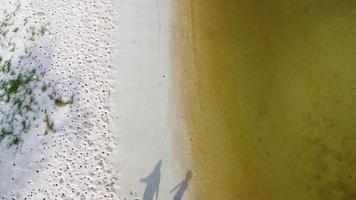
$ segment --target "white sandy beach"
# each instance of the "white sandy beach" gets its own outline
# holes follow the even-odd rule
[[[9,100],[1,100],[1,120],[13,119],[5,126],[7,121],[2,121],[1,128],[2,134],[7,133],[1,142],[0,153],[0,199],[31,199],[35,200],[42,199],[117,199],[118,187],[118,180],[116,166],[111,165],[110,156],[115,147],[113,138],[110,131],[109,94],[111,87],[108,80],[111,67],[111,49],[112,43],[110,38],[113,27],[112,18],[113,8],[111,0],[90,1],[92,0],[76,1],[24,0],[22,1],[1,2],[0,8],[2,15],[0,19],[3,20],[19,6],[17,12],[12,14],[7,23],[2,23],[2,31],[7,35],[2,38],[2,42],[15,41],[14,49],[7,50],[9,45],[1,45],[1,56],[5,59],[11,59],[9,74],[1,74],[1,82],[12,84],[8,89],[2,88],[1,93],[7,92]],[[18,77],[29,75],[30,68],[34,73],[30,79],[23,80]],[[36,27],[45,26],[42,34],[37,33]]]
[[[186,171],[190,169],[189,162],[180,157],[184,141],[182,131],[177,130],[175,124],[176,112],[174,102],[172,98],[172,75],[171,70],[172,66],[171,55],[171,0],[122,0],[115,3],[116,16],[114,20],[117,28],[114,35],[115,43],[113,62],[113,80],[114,84],[113,103],[114,127],[113,132],[117,137],[120,179],[120,198],[125,199],[151,199],[149,193],[145,198],[144,193],[151,187],[159,187],[158,194],[158,199],[174,199],[178,190],[170,191],[184,179]],[[159,174],[153,170],[159,161],[163,162],[160,171],[161,181],[155,180]],[[152,180],[147,183],[139,183],[140,179],[148,176],[152,171]],[[189,199],[188,190],[186,194],[180,199]]]
[[[0,89],[0,107],[2,113],[0,139],[0,199],[8,200],[17,199],[35,200],[42,199],[68,199],[73,200],[84,199],[141,200],[164,199],[190,199],[191,188],[184,182],[186,173],[191,169],[187,156],[189,152],[176,114],[177,110],[172,94],[171,53],[171,0],[165,0],[85,0],[76,2],[41,0],[23,0],[16,2],[0,2],[0,20],[4,20],[11,16],[8,23],[2,23],[0,33],[6,35],[1,41],[0,53],[3,58],[0,62],[4,73],[0,77],[1,83],[10,85]],[[25,79],[28,73],[31,78]]]

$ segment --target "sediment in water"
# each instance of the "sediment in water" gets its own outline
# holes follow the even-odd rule
[[[185,110],[185,119],[192,146],[197,199],[244,199],[248,200],[311,199],[351,199],[355,198],[356,160],[356,133],[353,121],[355,114],[356,60],[354,55],[356,38],[352,37],[356,31],[354,25],[356,4],[351,1],[342,1],[337,4],[331,1],[317,2],[277,1],[266,3],[256,0],[251,1],[229,0],[183,0],[176,3],[176,16],[175,46],[176,64],[175,73],[177,74],[175,87],[179,90],[180,99]]]

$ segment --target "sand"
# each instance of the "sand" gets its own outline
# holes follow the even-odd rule
[[[8,85],[0,89],[0,94],[6,96],[0,98],[1,121],[0,128],[0,199],[8,200],[13,199],[64,199],[72,200],[85,199],[128,199],[192,199],[191,172],[190,151],[181,117],[180,103],[175,99],[172,83],[171,34],[171,1],[149,0],[121,0],[116,2],[109,0],[85,0],[76,2],[41,0],[26,0],[19,2],[0,2],[0,11],[7,10],[0,18],[2,20],[19,5],[14,24],[6,24],[3,33],[8,34],[1,42],[0,54],[3,59],[0,64],[6,66],[6,60],[11,59],[10,69],[1,68],[0,80]]]
[[[6,51],[6,45],[1,47],[1,56],[13,58],[11,67],[12,73],[23,76],[30,73],[29,69],[37,70],[29,81],[21,80],[21,86],[13,86],[11,97],[19,97],[22,103],[17,105],[22,114],[15,113],[17,108],[11,106],[12,98],[8,104],[5,100],[1,101],[1,120],[7,120],[6,115],[13,116],[13,128],[4,126],[3,121],[0,127],[5,131],[11,131],[11,135],[4,138],[0,144],[0,199],[74,199],[112,199],[117,200],[118,182],[117,169],[112,166],[110,159],[111,153],[115,147],[113,138],[110,131],[109,94],[111,87],[108,80],[111,69],[111,32],[113,28],[112,17],[112,2],[108,0],[93,1],[89,0],[71,2],[62,0],[56,1],[38,0],[30,1],[25,0],[18,2],[1,2],[1,12],[7,10],[9,14],[20,4],[19,9],[14,20],[14,25],[8,24],[9,31],[7,41],[16,41],[14,50]],[[1,74],[1,81],[16,80],[13,74]],[[31,27],[39,27],[43,25],[47,30],[42,33]],[[27,103],[31,108],[24,108]],[[17,31],[14,26],[20,27]],[[22,130],[20,124],[24,124]]]
[[[129,1],[118,1],[115,6],[116,13],[115,22],[117,28],[114,35],[115,43],[113,62],[113,95],[112,110],[114,127],[113,132],[117,139],[118,149],[117,156],[121,182],[119,196],[123,199],[142,199],[145,189],[159,187],[158,199],[173,199],[177,191],[170,192],[174,187],[184,179],[186,171],[191,169],[185,155],[182,142],[185,142],[183,131],[179,124],[177,106],[174,100],[171,85],[172,78],[171,45],[171,1],[149,0],[131,0]],[[153,180],[147,184],[140,183],[140,179],[147,176],[152,172]],[[162,160],[162,167],[157,171],[153,171],[158,162]],[[182,199],[189,199],[188,190]],[[155,180],[161,175],[160,181]]]

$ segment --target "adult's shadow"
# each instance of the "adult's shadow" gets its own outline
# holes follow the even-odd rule
[[[192,177],[192,173],[189,169],[186,174],[185,179],[172,189],[170,192],[171,193],[176,190],[177,190],[177,191],[173,199],[174,200],[181,200],[184,194],[188,187],[189,182]]]
[[[154,169],[147,177],[143,178],[140,179],[140,183],[145,183],[146,185],[146,187],[143,196],[143,200],[152,200],[154,199],[154,195],[156,195],[156,200],[158,199],[159,189],[161,174],[160,170],[162,165],[162,160],[159,160]]]

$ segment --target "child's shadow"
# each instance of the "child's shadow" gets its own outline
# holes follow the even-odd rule
[[[170,191],[171,193],[176,190],[177,190],[177,191],[173,199],[174,200],[181,200],[184,194],[188,187],[189,182],[192,177],[192,173],[189,169],[186,174],[185,179],[176,186]]]

